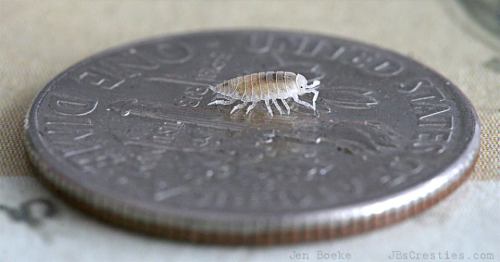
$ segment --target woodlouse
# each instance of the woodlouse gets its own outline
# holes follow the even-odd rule
[[[246,113],[247,114],[254,109],[258,102],[264,101],[266,107],[269,115],[273,116],[273,112],[270,105],[270,101],[276,107],[280,114],[284,114],[278,102],[279,99],[286,109],[288,115],[291,111],[286,99],[291,98],[297,103],[311,109],[316,110],[316,103],[319,93],[316,89],[320,82],[316,79],[311,85],[303,75],[291,72],[279,71],[269,71],[267,72],[259,72],[233,78],[225,81],[215,86],[210,86],[211,90],[217,93],[216,99],[207,105],[231,105],[238,101],[242,101],[242,103],[235,105],[230,112],[231,114],[241,109],[250,104],[247,108]],[[307,93],[314,93],[312,104],[299,99],[299,96]]]

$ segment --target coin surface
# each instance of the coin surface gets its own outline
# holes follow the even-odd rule
[[[76,64],[53,79],[36,97],[25,122],[27,150],[43,181],[76,205],[108,221],[147,232],[196,242],[266,244],[322,239],[356,233],[398,221],[425,209],[455,189],[467,176],[478,153],[479,141],[479,124],[472,105],[454,85],[434,71],[408,58],[387,50],[353,41],[314,34],[276,31],[214,31],[170,36],[131,44],[107,51]],[[321,81],[316,113],[295,103],[290,103],[292,114],[270,117],[261,103],[247,116],[243,110],[230,115],[231,106],[206,106],[216,95],[207,87],[239,75],[278,70],[300,73],[308,79]],[[301,99],[311,102],[312,96],[303,95]]]

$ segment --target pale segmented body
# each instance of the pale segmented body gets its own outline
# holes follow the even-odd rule
[[[268,112],[272,117],[273,113],[270,105],[270,101],[282,115],[283,111],[279,105],[278,100],[283,104],[286,109],[288,114],[290,113],[290,108],[285,99],[292,98],[295,102],[314,110],[316,109],[316,100],[319,93],[316,89],[320,82],[316,80],[309,85],[306,78],[302,75],[291,72],[278,71],[276,72],[270,71],[268,72],[262,72],[239,76],[221,83],[215,86],[211,86],[210,89],[219,95],[216,99],[207,105],[231,105],[238,101],[243,102],[233,107],[231,113],[243,108],[250,103],[246,111],[247,114],[254,109],[258,102],[264,101]],[[299,95],[308,93],[314,93],[312,104],[299,99]]]

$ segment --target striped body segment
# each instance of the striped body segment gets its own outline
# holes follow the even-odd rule
[[[283,98],[288,98],[291,90],[295,91],[299,88],[296,83],[296,73],[279,71],[277,72],[263,72],[255,73],[243,76],[239,76],[221,83],[214,87],[214,91],[225,96],[247,102],[251,102],[276,98],[282,99]]]

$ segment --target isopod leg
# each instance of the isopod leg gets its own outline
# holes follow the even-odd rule
[[[312,102],[312,105],[315,111],[316,105],[316,101],[318,97],[319,93],[320,92],[316,90],[312,90],[309,92],[314,94]]]
[[[208,102],[208,106],[213,105],[230,105],[236,102],[236,100],[232,99],[234,100],[215,100],[209,103]]]
[[[248,103],[246,102],[239,104],[233,107],[233,108],[230,112],[230,114],[234,113],[236,111],[245,107]]]
[[[320,83],[320,81],[318,80],[314,80],[312,84],[307,86],[307,88],[316,88]]]
[[[268,112],[271,117],[273,116],[273,113],[268,100],[264,100],[266,108]]]
[[[292,98],[294,99],[293,100],[297,103],[306,107],[314,110],[315,112],[315,107],[307,102],[301,100],[296,96]]]
[[[247,107],[246,114],[249,114],[250,111],[254,109],[257,104],[257,102],[253,102],[250,104],[251,105]]]
[[[283,112],[281,108],[277,102],[276,99],[273,99],[271,100],[274,105],[278,110],[281,116],[283,113]]]
[[[286,109],[287,110],[287,114],[290,114],[290,108],[285,99],[280,99],[281,103],[282,102]]]

